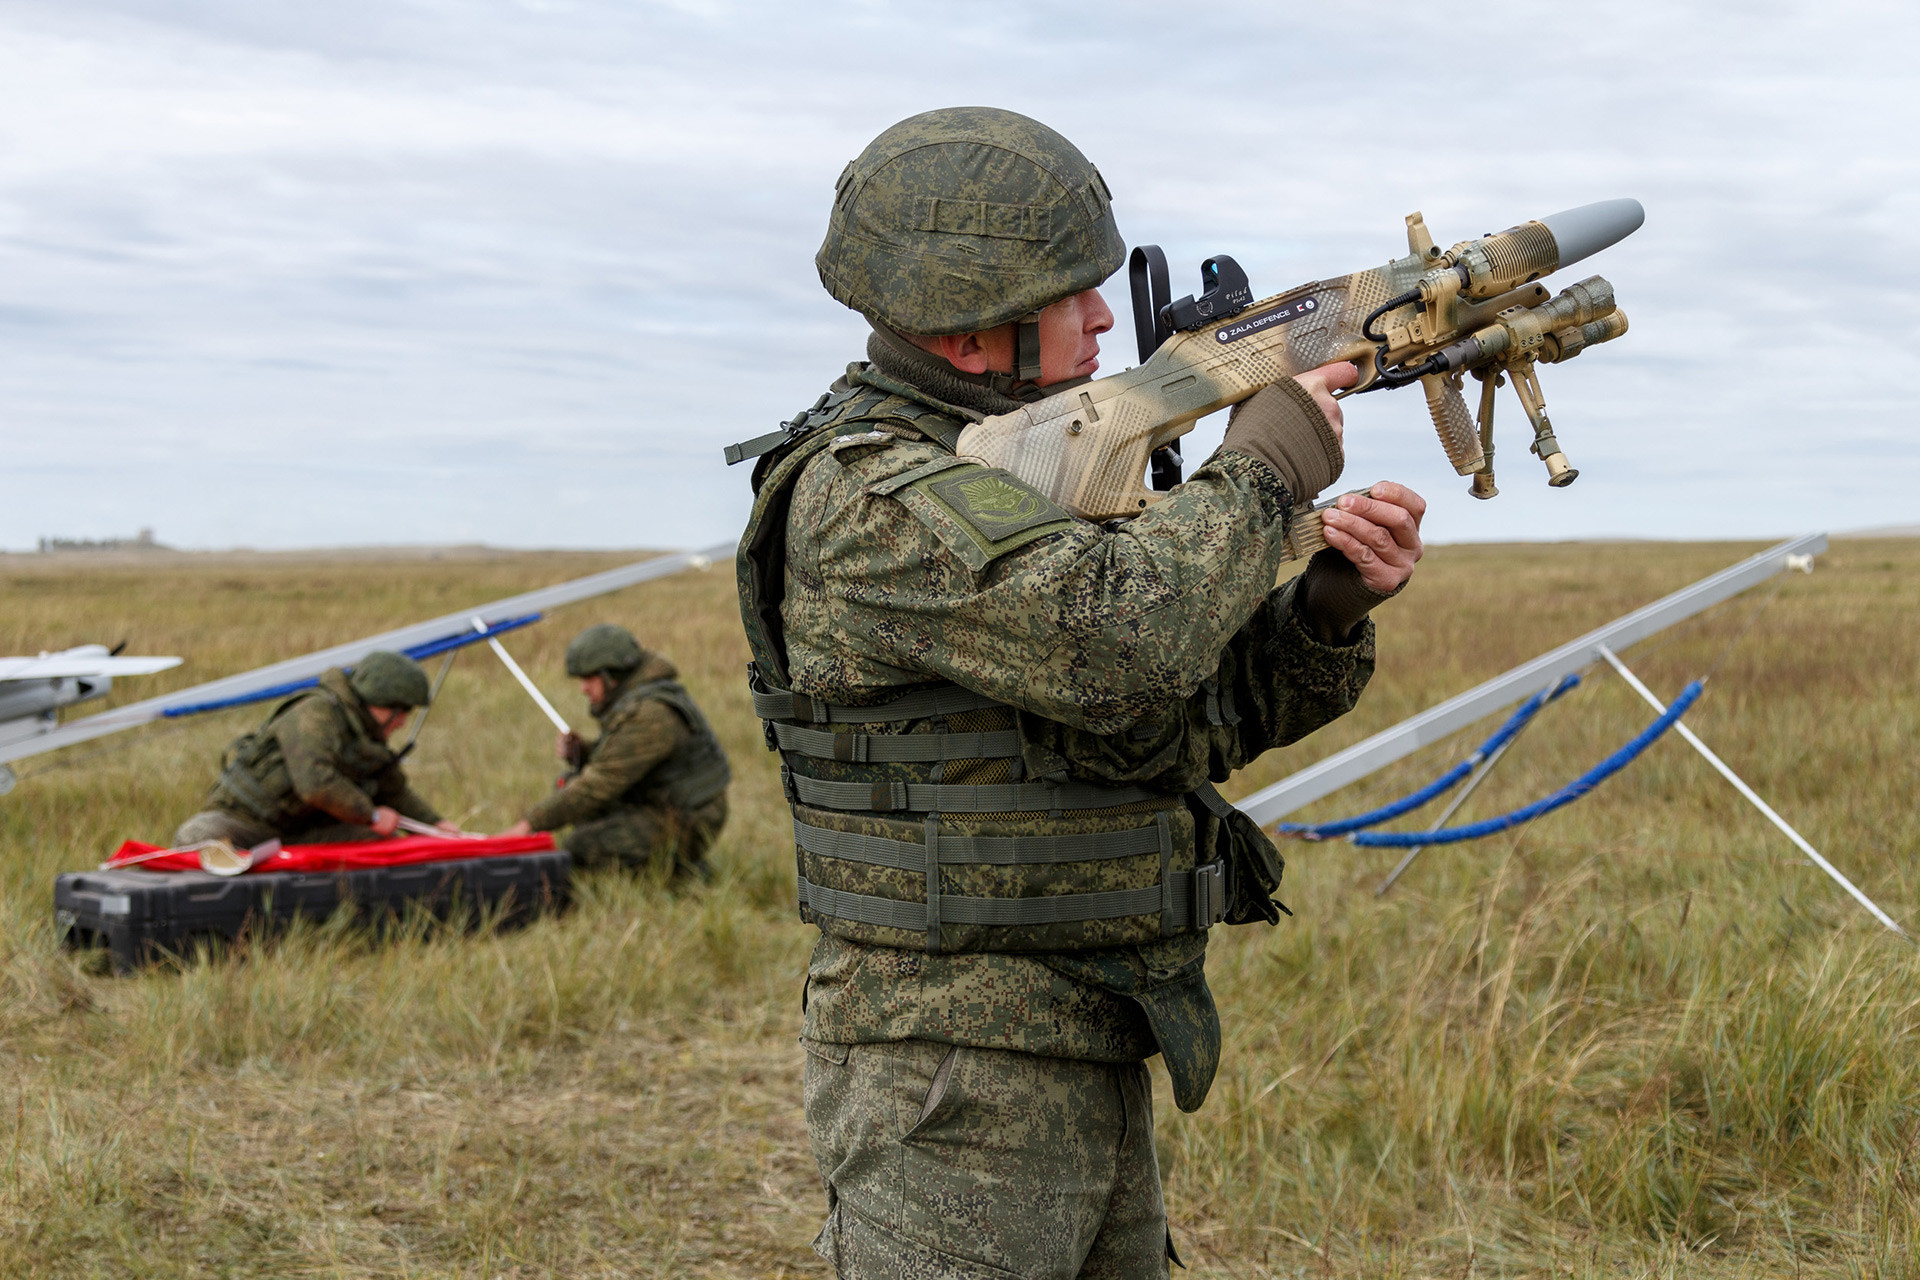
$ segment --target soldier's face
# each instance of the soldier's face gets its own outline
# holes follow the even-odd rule
[[[1040,313],[1041,375],[1036,384],[1042,386],[1094,374],[1099,366],[1100,335],[1113,328],[1114,317],[1098,289],[1091,289],[1049,306]]]
[[[371,706],[369,712],[378,727],[383,740],[390,738],[395,732],[404,726],[411,712],[411,708]]]
[[[590,707],[598,706],[605,698],[607,685],[606,678],[602,675],[597,674],[581,678],[580,688]]]
[[[1066,298],[1040,311],[1038,323],[1041,346],[1041,374],[1034,385],[1043,387],[1098,372],[1099,336],[1112,328],[1114,317],[1097,288]],[[960,335],[911,339],[927,350],[939,354],[965,373],[1013,372],[1018,323],[1010,323],[993,329]]]

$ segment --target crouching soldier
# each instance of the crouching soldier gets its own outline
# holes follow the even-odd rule
[[[223,770],[207,795],[207,808],[184,821],[173,838],[178,848],[217,838],[245,848],[277,836],[288,844],[324,843],[392,836],[402,816],[455,831],[411,786],[387,740],[406,723],[412,710],[428,703],[431,688],[426,674],[415,661],[395,652],[373,651],[351,669],[328,669],[315,686],[280,703],[259,729],[236,740],[226,752]]]
[[[725,792],[731,776],[729,761],[699,707],[678,680],[676,668],[661,655],[644,650],[627,629],[600,623],[577,635],[566,651],[566,672],[577,680],[602,733],[592,744],[563,733],[556,752],[571,768],[556,790],[531,807],[509,835],[573,826],[563,844],[580,866],[618,865],[637,870],[654,864],[673,874],[711,878],[704,856],[728,816]]]

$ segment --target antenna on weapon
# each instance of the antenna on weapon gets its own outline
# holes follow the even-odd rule
[[[1174,332],[1161,316],[1171,300],[1170,277],[1166,257],[1158,245],[1139,245],[1132,250],[1129,260],[1129,276],[1134,323],[1140,361],[1143,365]],[[1170,445],[1154,450],[1150,457],[1150,484],[1155,491],[1168,491],[1183,479],[1183,459],[1176,447]]]

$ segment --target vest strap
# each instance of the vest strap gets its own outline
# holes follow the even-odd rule
[[[751,686],[755,714],[762,720],[820,723],[868,723],[920,719],[999,707],[1007,705],[954,684],[917,691],[881,704],[857,707],[834,704],[767,684],[763,677],[756,675]]]
[[[1015,927],[1068,923],[1161,913],[1162,887],[1157,884],[1137,889],[1008,899],[941,895],[938,906],[940,922]],[[928,932],[928,905],[833,889],[813,884],[803,877],[799,881],[800,901],[815,914],[914,932]],[[1172,877],[1174,909],[1177,919],[1194,930],[1205,930],[1225,917],[1225,864],[1217,862]]]
[[[779,749],[825,760],[892,763],[976,759],[1014,758],[1021,755],[1019,734],[1014,731],[881,735],[833,732],[809,729],[773,720],[770,727]]]
[[[940,865],[1037,865],[1110,859],[1156,852],[1164,840],[1160,822],[1147,826],[1115,832],[1013,837],[962,836],[943,830],[938,835],[937,858]],[[861,833],[845,832],[810,825],[795,817],[794,836],[800,848],[819,855],[916,872],[926,869],[926,844]]]
[[[760,457],[790,438],[792,434],[784,425],[776,430],[743,442],[727,445],[723,453],[726,465],[731,466],[743,461]]]
[[[829,781],[800,774],[783,765],[783,787],[792,801],[829,809],[884,812],[1016,813],[1109,808],[1170,798],[1162,794],[1131,787],[1112,788],[1073,783],[1057,786],[1041,783],[1018,783],[975,786],[908,782],[897,780],[874,783]]]

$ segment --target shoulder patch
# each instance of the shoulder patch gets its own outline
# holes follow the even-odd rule
[[[894,495],[976,572],[998,558],[1043,537],[1071,528],[1075,521],[1070,513],[1008,472],[954,459],[955,465],[923,469],[898,478],[906,482]]]
[[[926,488],[983,536],[996,542],[1036,526],[1067,518],[1067,512],[1006,471],[979,468],[977,474],[961,471],[928,480]]]

